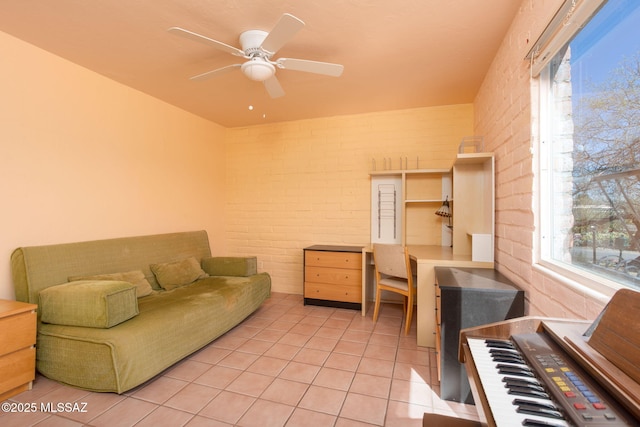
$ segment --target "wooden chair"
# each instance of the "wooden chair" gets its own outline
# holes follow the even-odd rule
[[[403,306],[405,317],[405,335],[409,334],[416,295],[415,278],[412,272],[411,267],[409,254],[407,248],[401,245],[393,244],[373,244],[373,253],[377,287],[373,319],[376,323],[378,316],[382,290],[398,293],[403,296]]]

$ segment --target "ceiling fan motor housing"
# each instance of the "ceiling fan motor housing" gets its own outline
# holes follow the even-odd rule
[[[242,49],[247,56],[252,56],[252,54],[265,52],[261,48],[261,46],[268,34],[266,31],[258,30],[248,30],[241,33],[239,39]]]
[[[269,54],[260,48],[268,34],[266,31],[258,30],[249,30],[241,33],[239,40],[245,55],[251,59],[241,65],[241,69],[248,78],[255,81],[264,81],[272,77],[275,72],[275,68],[272,64],[268,62]]]

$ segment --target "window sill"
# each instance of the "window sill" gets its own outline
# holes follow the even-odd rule
[[[549,261],[541,261],[533,264],[533,269],[543,275],[567,287],[585,295],[586,297],[602,303],[607,303],[616,291],[625,287],[625,286],[588,273],[577,269],[572,269],[558,263],[554,263]]]

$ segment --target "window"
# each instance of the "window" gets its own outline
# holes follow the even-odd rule
[[[539,70],[540,109],[539,148],[540,181],[539,186],[540,263],[582,283],[618,288],[624,286],[640,289],[640,36],[640,3],[636,0],[610,0],[606,2],[568,0],[545,33],[530,56],[534,75]]]

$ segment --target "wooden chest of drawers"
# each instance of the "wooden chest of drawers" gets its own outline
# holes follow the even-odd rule
[[[344,246],[334,246],[316,245],[304,249],[304,296],[305,304],[328,305],[349,308],[360,309],[362,301],[362,247]]]
[[[4,401],[10,397],[30,389],[35,376],[36,313],[37,305],[7,300],[0,300],[0,401]]]

